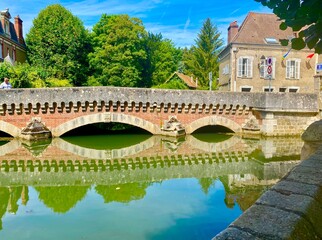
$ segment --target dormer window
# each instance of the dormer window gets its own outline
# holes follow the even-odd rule
[[[9,22],[6,21],[5,24],[5,33],[9,35],[10,35],[10,27]]]

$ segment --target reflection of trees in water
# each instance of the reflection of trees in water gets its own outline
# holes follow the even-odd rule
[[[6,212],[9,201],[9,189],[6,187],[0,187],[0,231],[2,228],[2,220],[1,220],[4,215]]]
[[[65,213],[75,206],[76,204],[84,198],[90,186],[65,186],[51,187],[45,186],[47,187],[36,187],[35,189],[38,191],[39,195],[39,200],[41,200],[47,207],[51,208],[54,212],[61,213]]]
[[[198,179],[199,185],[200,185],[203,192],[207,195],[209,191],[210,188],[215,186],[215,183],[216,179],[212,178],[200,178],[202,179]]]
[[[20,186],[18,187],[0,187],[0,231],[2,228],[2,218],[5,214],[7,210],[10,213],[16,214],[18,210],[19,205],[18,204],[19,199],[21,198],[22,205],[26,205],[29,199],[28,192],[28,187],[26,186]]]
[[[153,183],[147,182],[141,182],[137,183],[131,183],[116,185],[108,185],[110,186],[99,185],[95,187],[96,192],[101,195],[104,199],[104,202],[107,203],[114,202],[127,203],[134,200],[138,200],[143,198],[146,194],[146,188],[150,186]]]

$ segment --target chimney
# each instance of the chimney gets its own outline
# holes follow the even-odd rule
[[[231,25],[228,28],[228,44],[231,43],[231,42],[238,32],[238,26],[237,21],[235,21],[229,24]]]
[[[15,17],[15,21],[14,26],[15,30],[18,40],[19,43],[24,44],[23,33],[22,22],[24,22],[20,19],[19,15]]]

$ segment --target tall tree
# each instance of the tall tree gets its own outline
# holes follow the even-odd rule
[[[178,50],[171,41],[167,39],[163,39],[162,35],[160,33],[158,34],[148,33],[145,44],[147,54],[147,58],[145,68],[145,72],[146,82],[151,84],[155,86],[164,83],[171,74],[178,69],[178,65],[180,60],[182,56],[182,52],[179,48]]]
[[[143,68],[146,58],[146,54],[143,43],[144,36],[146,32],[142,23],[138,18],[131,18],[127,15],[109,15],[103,14],[100,20],[93,28],[93,43],[94,51],[89,54],[90,64],[92,75],[89,80],[89,85],[110,85],[117,86],[140,87],[146,86],[143,80]]]
[[[196,46],[192,46],[189,50],[186,48],[183,59],[185,63],[185,71],[190,75],[194,75],[198,80],[198,85],[203,88],[208,88],[209,84],[209,72],[212,72],[213,79],[217,79],[219,75],[218,71],[219,71],[218,55],[223,45],[223,41],[220,37],[220,34],[217,29],[216,25],[211,22],[210,18],[207,18],[204,22],[199,34],[196,40]],[[216,86],[216,81],[213,82],[213,88],[217,87]]]
[[[33,24],[26,38],[28,62],[32,65],[39,66],[47,70],[49,77],[61,79],[69,79],[74,85],[78,86],[83,84],[86,82],[88,65],[87,56],[90,49],[88,32],[85,29],[80,19],[72,15],[72,13],[59,4],[55,4],[49,6],[40,12],[38,16],[34,19]]]
[[[292,48],[299,50],[307,47],[311,49],[315,49],[315,52],[321,54],[322,52],[322,0],[287,0],[289,1],[281,0],[254,0],[272,9],[274,13],[283,21],[280,26],[280,29],[284,30],[288,27],[290,27],[295,31],[299,31],[299,35],[291,40]],[[289,41],[288,39],[281,40],[283,45],[287,45]]]

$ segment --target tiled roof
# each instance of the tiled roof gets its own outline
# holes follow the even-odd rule
[[[166,82],[170,80],[174,75],[176,75],[190,88],[197,88],[197,86],[196,82],[193,81],[191,77],[184,74],[178,72],[174,72],[171,76]]]
[[[238,32],[234,38],[233,38],[232,42],[237,43],[265,44],[267,44],[264,38],[275,38],[279,43],[278,39],[288,39],[293,36],[293,32],[291,28],[288,28],[284,31],[280,30],[279,26],[281,22],[275,14],[262,13],[258,13],[250,12],[247,16],[244,21],[239,28]]]

